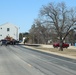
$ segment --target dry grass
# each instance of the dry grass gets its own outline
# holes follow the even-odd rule
[[[64,47],[63,51],[59,51],[59,49],[57,48],[42,48],[38,47],[40,48],[36,47],[37,49],[41,49],[47,51],[58,53],[68,55],[76,57],[76,50],[74,49],[65,49]]]

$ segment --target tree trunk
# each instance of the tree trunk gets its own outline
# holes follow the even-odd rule
[[[62,51],[63,51],[63,47],[61,45],[59,50]]]
[[[60,33],[60,44],[59,42],[60,49],[58,50],[63,51],[63,44],[62,35]]]

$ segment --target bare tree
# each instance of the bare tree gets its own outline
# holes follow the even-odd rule
[[[76,24],[76,11],[73,9],[67,9],[65,3],[60,3],[56,4],[52,3],[50,3],[46,6],[43,6],[40,11],[40,14],[46,24],[47,21],[50,25],[52,27],[49,29],[53,29],[53,31],[57,34],[60,39],[60,50],[63,51],[63,47],[62,46],[63,42],[69,33],[69,32],[75,28]]]
[[[36,42],[41,44],[42,43],[47,43],[48,39],[49,39],[49,35],[48,30],[39,19],[35,19],[34,22],[34,24],[30,30],[30,34],[34,35],[31,37],[33,37],[33,41],[37,41]]]

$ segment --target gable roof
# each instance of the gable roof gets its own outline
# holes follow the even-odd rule
[[[19,28],[18,27],[8,22],[6,23],[5,23],[1,25],[0,26],[9,25],[11,25],[15,27],[15,28]]]

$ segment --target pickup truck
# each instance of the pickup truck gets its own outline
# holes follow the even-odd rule
[[[54,42],[53,47],[56,48],[60,47],[60,43],[55,43]],[[62,46],[64,48],[68,48],[69,46],[69,44],[65,43],[63,43]]]

